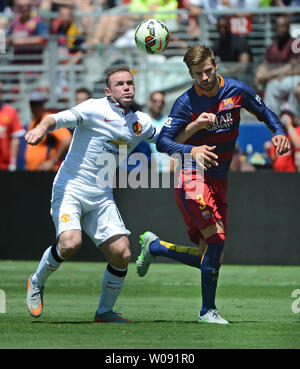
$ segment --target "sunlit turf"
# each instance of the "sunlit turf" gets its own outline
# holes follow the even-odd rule
[[[124,288],[115,309],[128,319],[134,320],[135,324],[101,324],[92,322],[97,307],[101,290],[101,278],[106,267],[106,263],[76,262],[67,262],[53,275],[47,281],[44,294],[44,312],[40,318],[34,319],[28,314],[25,303],[28,276],[37,268],[38,261],[0,261],[0,288],[6,293],[6,313],[0,313],[0,348],[106,348],[155,349],[252,348],[300,348],[300,313],[292,312],[292,303],[296,300],[292,296],[292,291],[300,288],[300,267],[282,266],[241,266],[223,265],[220,274],[217,295],[217,306],[221,315],[231,323],[226,326],[196,323],[201,301],[200,274],[198,270],[179,264],[152,264],[146,278],[137,277],[134,264],[130,264]]]

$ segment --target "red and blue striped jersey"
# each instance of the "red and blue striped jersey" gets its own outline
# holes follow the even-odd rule
[[[218,156],[218,166],[213,166],[205,172],[206,175],[215,178],[226,178],[228,173],[239,132],[240,116],[241,109],[244,108],[248,111],[256,116],[259,121],[263,121],[273,133],[274,135],[281,134],[285,135],[284,130],[277,116],[269,109],[266,106],[258,95],[248,86],[243,82],[228,78],[224,78],[218,75],[220,87],[217,96],[209,97],[201,93],[199,89],[195,84],[181,95],[175,102],[172,108],[168,118],[157,140],[157,150],[171,155],[178,152],[183,158],[183,155],[190,152],[193,147],[203,145],[216,146],[214,151]],[[216,114],[216,122],[212,125],[204,129],[198,131],[184,144],[180,144],[174,141],[176,135],[203,112],[207,112]],[[196,163],[192,160],[182,160],[182,165],[183,169],[196,169]]]

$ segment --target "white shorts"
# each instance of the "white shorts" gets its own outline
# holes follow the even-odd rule
[[[104,242],[111,237],[118,234],[130,235],[130,231],[126,229],[118,209],[111,195],[105,195],[100,197],[86,198],[79,198],[75,195],[67,192],[61,195],[54,192],[51,201],[51,213],[56,230],[56,237],[58,238],[61,233],[67,230],[83,229],[95,244],[97,246],[101,245]]]

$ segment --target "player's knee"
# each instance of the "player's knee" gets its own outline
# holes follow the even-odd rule
[[[226,235],[225,233],[217,233],[213,235],[212,235],[206,239],[207,245],[207,247],[204,256],[202,260],[202,264],[201,268],[203,269],[208,268],[206,269],[212,271],[216,274],[222,264],[224,244],[225,243]]]
[[[225,237],[226,232],[225,227],[222,221],[220,220],[215,223],[208,226],[200,230],[202,234],[204,239],[208,242],[208,239],[212,238],[216,237],[215,238],[219,237],[217,235],[221,235],[220,237]],[[222,242],[225,242],[225,238],[224,239]]]
[[[71,257],[78,251],[81,246],[82,243],[81,234],[78,232],[67,231],[69,232],[63,232],[59,239],[58,243],[58,247],[62,257],[65,259],[67,259]]]
[[[118,263],[120,266],[121,267],[127,267],[129,263],[131,258],[131,254],[129,246],[129,242],[125,242],[120,247],[119,251],[117,255]]]
[[[216,233],[206,238],[206,243],[219,244],[224,244],[226,239],[226,234],[223,232],[219,233]]]

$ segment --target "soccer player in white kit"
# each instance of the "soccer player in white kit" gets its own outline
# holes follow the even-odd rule
[[[112,187],[101,187],[101,178],[99,179],[99,171],[103,162],[100,156],[110,154],[115,157],[118,164],[119,144],[127,145],[128,154],[143,140],[153,140],[156,130],[148,115],[138,111],[134,112],[131,107],[135,92],[134,79],[128,67],[119,67],[108,72],[105,89],[106,97],[99,99],[89,99],[71,109],[47,116],[33,129],[27,133],[25,137],[28,144],[37,145],[48,131],[65,127],[76,127],[69,151],[54,180],[51,203],[51,212],[56,230],[57,243],[49,247],[44,253],[36,271],[28,278],[27,300],[26,304],[29,312],[33,317],[40,317],[43,307],[43,292],[46,279],[66,260],[72,257],[82,245],[82,228],[104,254],[108,263],[107,267],[102,278],[102,289],[98,308],[94,318],[94,322],[132,322],[113,311],[114,306],[123,286],[130,258],[130,252],[128,236],[130,232],[126,229],[113,198]]]

